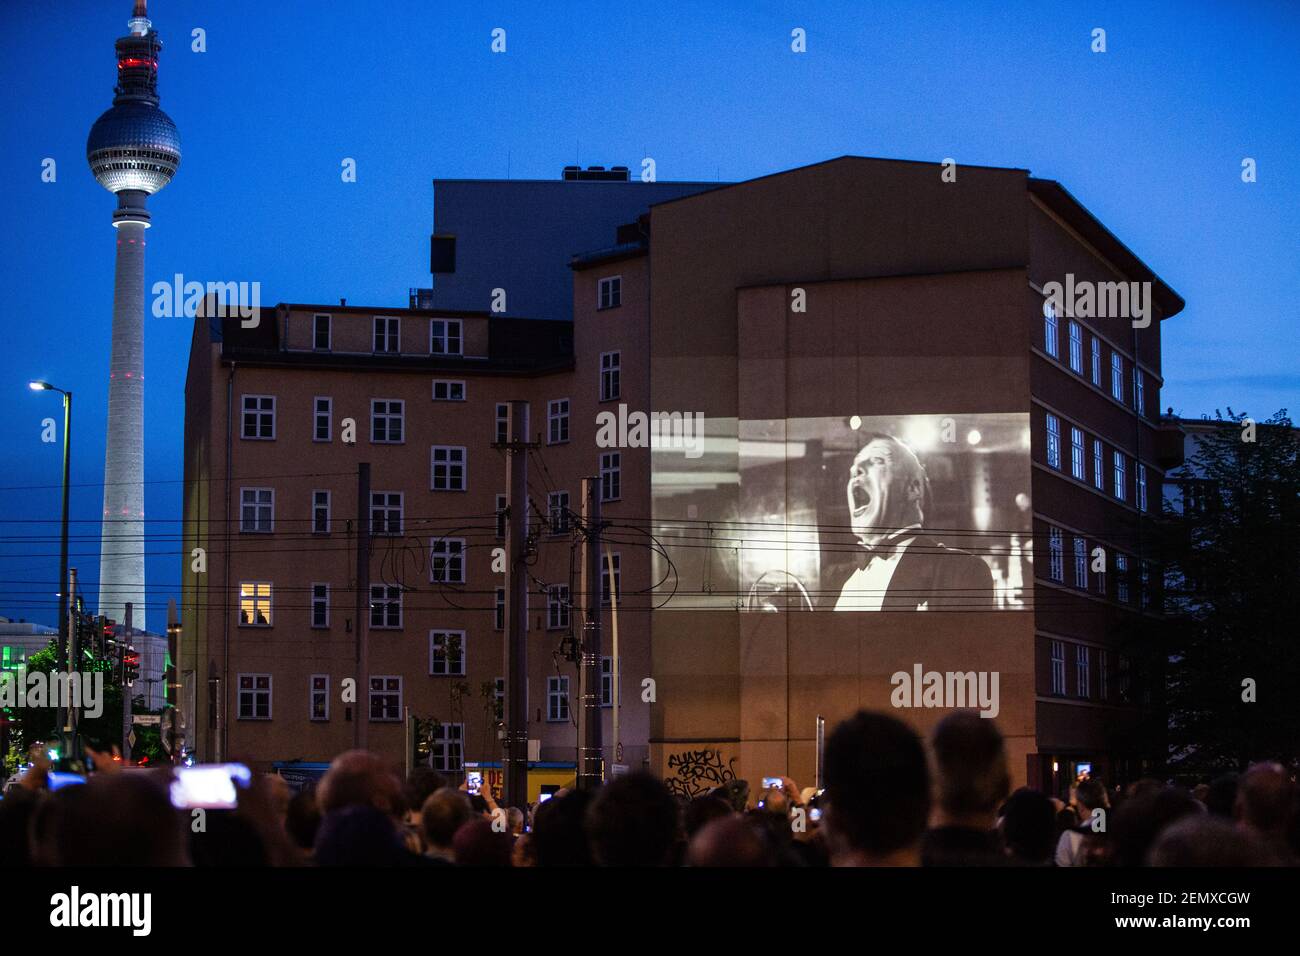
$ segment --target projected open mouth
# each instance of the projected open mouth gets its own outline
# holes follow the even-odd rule
[[[871,504],[872,499],[869,493],[861,484],[854,483],[850,485],[850,491],[852,502],[852,511],[853,517],[860,517],[867,512]]]

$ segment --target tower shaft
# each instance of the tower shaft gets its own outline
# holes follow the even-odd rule
[[[145,294],[144,270],[147,215],[143,210],[144,196],[135,197],[136,214],[115,220],[117,237],[105,461],[99,607],[100,613],[123,621],[126,603],[133,604],[133,625],[142,629],[146,626],[144,538],[143,465],[144,426],[143,421],[143,346]]]

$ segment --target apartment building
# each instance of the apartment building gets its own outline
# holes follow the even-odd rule
[[[1182,299],[1059,184],[1012,168],[962,167],[952,182],[940,165],[847,157],[757,179],[602,205],[603,182],[450,184],[458,200],[439,211],[431,261],[435,286],[406,309],[277,305],[256,328],[197,323],[187,387],[186,530],[209,557],[203,574],[186,565],[186,667],[198,678],[202,748],[252,760],[326,759],[352,743],[352,719],[370,720],[370,746],[400,755],[406,712],[444,727],[429,756],[441,768],[498,757],[493,706],[501,670],[500,618],[490,557],[504,476],[499,405],[514,399],[530,404],[530,491],[539,544],[529,609],[529,733],[544,760],[572,759],[577,672],[563,653],[576,581],[576,538],[554,516],[578,511],[581,477],[600,477],[608,546],[617,554],[624,764],[649,766],[687,795],[733,775],[815,777],[817,717],[831,724],[861,707],[896,710],[923,733],[950,707],[898,705],[899,674],[997,675],[996,720],[1007,738],[1015,781],[1062,790],[1084,769],[1116,780],[1138,775],[1159,753],[1158,666],[1142,628],[1161,611],[1148,529],[1165,473],[1182,455],[1159,421],[1161,323],[1182,309]],[[980,587],[852,585],[834,577],[839,562],[870,564],[854,534],[866,447],[883,436],[924,475],[919,535],[895,539],[937,568],[972,567]],[[338,682],[352,670],[357,463],[372,463],[371,676],[356,708],[340,703]],[[600,443],[599,414],[621,409],[703,421],[694,446]],[[1145,316],[1103,314],[1050,291],[1135,282]],[[517,308],[531,284],[541,317],[467,310],[501,287]],[[560,275],[571,291],[571,323],[554,297]],[[355,445],[341,441],[343,419],[356,422]],[[583,195],[569,220],[563,197]],[[538,233],[539,210],[557,221]]]

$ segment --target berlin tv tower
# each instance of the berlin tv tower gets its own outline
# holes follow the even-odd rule
[[[116,41],[117,83],[112,107],[95,121],[87,141],[87,161],[98,182],[117,196],[118,204],[112,219],[117,235],[105,465],[100,576],[99,612],[122,622],[126,603],[133,604],[133,626],[143,630],[146,626],[143,500],[143,429],[144,235],[151,222],[145,200],[170,182],[180,163],[180,140],[175,124],[159,107],[157,91],[158,56],[162,45],[147,16],[147,0],[135,0],[132,18],[128,22],[129,34]]]

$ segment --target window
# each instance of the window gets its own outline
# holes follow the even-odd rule
[[[371,400],[371,443],[403,443],[404,427],[404,402],[400,400]]]
[[[328,351],[331,347],[331,316],[327,314],[316,314],[313,318],[313,349],[319,351]]]
[[[569,676],[549,676],[547,680],[547,722],[560,722],[569,720]]]
[[[548,402],[548,444],[557,444],[569,441],[569,399],[559,399]]]
[[[1086,475],[1084,435],[1081,429],[1071,426],[1071,471],[1074,478],[1082,481],[1086,480]]]
[[[1052,640],[1050,645],[1051,675],[1051,694],[1061,696],[1065,695],[1065,659],[1064,642],[1056,640]]]
[[[504,494],[496,494],[495,521],[495,535],[497,539],[504,539],[506,535],[508,511],[507,506],[507,496]]]
[[[398,676],[371,676],[369,683],[369,713],[371,721],[398,721],[402,719],[402,678]]]
[[[429,674],[435,676],[464,676],[466,672],[465,630],[432,630],[430,634],[430,655]]]
[[[492,701],[494,719],[498,721],[504,720],[504,711],[506,690],[504,677],[495,677],[494,682]]]
[[[1097,697],[1101,700],[1106,700],[1109,695],[1109,652],[1105,649],[1099,649],[1098,660],[1099,692]]]
[[[465,538],[437,538],[430,541],[431,550],[430,581],[434,583],[453,584],[464,584],[466,579],[465,572]]]
[[[389,536],[401,535],[403,530],[403,493],[385,492],[371,492],[371,531],[372,535]]]
[[[1116,599],[1121,603],[1130,603],[1129,569],[1128,556],[1118,552],[1115,557],[1116,593]]]
[[[275,396],[243,395],[241,404],[243,412],[241,434],[241,439],[254,440],[275,440],[275,405],[276,401]]]
[[[506,589],[503,587],[496,587],[494,594],[494,629],[499,630],[505,630],[506,594]]]
[[[271,601],[271,582],[240,582],[239,590],[240,626],[270,626],[272,622]]]
[[[400,349],[400,320],[396,317],[375,317],[374,322],[373,351],[377,353],[397,353]]]
[[[600,460],[600,484],[602,501],[611,501],[618,500],[621,496],[621,454],[617,452],[601,453]]]
[[[497,403],[495,409],[495,444],[506,444],[509,440],[509,405],[506,403]]]
[[[602,558],[601,563],[601,605],[607,605],[611,604],[610,595],[609,561]],[[621,602],[622,598],[621,589],[621,553],[615,552],[610,555],[612,560],[614,577],[614,596]]]
[[[1063,583],[1064,579],[1063,561],[1064,557],[1063,532],[1060,528],[1049,527],[1049,576],[1051,580]]]
[[[400,629],[402,625],[402,590],[399,586],[379,585],[371,585],[370,626],[376,629]]]
[[[1088,556],[1086,540],[1080,536],[1074,536],[1074,583],[1077,588],[1086,590],[1088,585],[1087,577],[1088,573]]]
[[[1133,372],[1134,380],[1134,403],[1135,409],[1140,416],[1145,415],[1145,383],[1143,371],[1135,367]]]
[[[1103,448],[1102,442],[1094,438],[1093,445],[1093,479],[1095,487],[1099,490],[1104,491],[1105,487]]]
[[[332,438],[332,397],[314,397],[314,419],[313,442],[330,442]]]
[[[466,450],[464,446],[432,446],[431,451],[431,489],[437,491],[466,491]]]
[[[1102,547],[1100,556],[1101,562],[1101,566],[1100,570],[1094,569],[1093,574],[1094,589],[1096,594],[1104,598],[1107,593],[1106,554],[1105,549]]]
[[[273,531],[274,500],[274,491],[270,488],[241,488],[241,508],[240,531],[246,533],[269,533]]]
[[[330,679],[328,675],[311,675],[309,686],[309,719],[313,721],[327,721],[329,717],[329,687]]]
[[[1120,654],[1118,658],[1118,689],[1120,699],[1125,702],[1129,702],[1132,686],[1132,671],[1130,658],[1126,655]]]
[[[1061,469],[1060,421],[1058,417],[1049,413],[1046,417],[1047,443],[1046,452],[1048,465],[1055,469]]]
[[[1111,356],[1111,393],[1114,398],[1122,402],[1124,399],[1123,376],[1123,364],[1121,356],[1112,349]]]
[[[444,723],[440,722],[434,725],[432,737],[431,764],[433,769],[444,772],[455,772],[463,769],[463,753],[464,723]]]
[[[613,707],[613,657],[605,656],[600,659],[600,707]]]
[[[598,310],[602,310],[621,306],[621,276],[601,278],[598,283]]]
[[[312,515],[312,534],[330,534],[330,490],[314,490],[313,494]]]
[[[620,392],[621,352],[607,352],[600,355],[600,401],[609,401],[619,399]]]
[[[240,719],[262,719],[269,720],[271,715],[272,674],[238,674],[239,690],[238,715]]]
[[[462,325],[461,320],[445,319],[433,319],[430,325],[431,332],[430,339],[430,354],[437,355],[459,356],[463,354]]]
[[[1083,645],[1077,645],[1075,649],[1076,655],[1076,692],[1078,697],[1087,699],[1091,696],[1090,670],[1090,648]]]
[[[1118,451],[1113,451],[1113,493],[1116,500],[1124,501],[1126,497],[1126,460],[1124,454]]]
[[[1095,336],[1091,337],[1091,373],[1092,383],[1098,387],[1102,385],[1102,377],[1101,354],[1100,340]]]
[[[550,532],[557,535],[568,533],[570,526],[569,495],[567,491],[548,492],[548,520]]]
[[[329,585],[325,583],[312,583],[311,588],[311,627],[316,628],[329,628]]]
[[[1081,326],[1072,319],[1069,323],[1069,360],[1071,369],[1077,373],[1082,374],[1082,353],[1083,339]]]
[[[547,629],[563,629],[568,628],[570,619],[570,590],[568,586],[556,584],[547,586]]]
[[[1058,320],[1054,304],[1048,303],[1044,309],[1044,327],[1045,349],[1048,355],[1054,358],[1059,358],[1058,327]]]
[[[1152,602],[1151,573],[1151,562],[1142,558],[1139,562],[1139,602],[1141,608],[1146,609],[1150,607]]]
[[[1137,504],[1140,511],[1146,512],[1148,508],[1147,487],[1147,471],[1145,465],[1139,463],[1136,465],[1137,483]]]
[[[461,402],[465,401],[466,391],[464,381],[441,380],[433,380],[433,401],[450,401]]]

